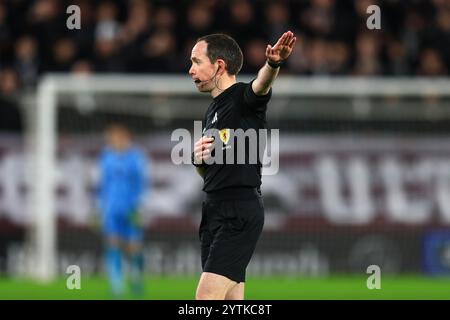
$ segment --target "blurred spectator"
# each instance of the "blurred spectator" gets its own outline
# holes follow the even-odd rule
[[[289,26],[290,16],[289,9],[285,3],[279,2],[272,2],[267,5],[265,9],[265,13],[267,24],[266,31],[267,29],[267,38],[270,43],[275,43],[279,37],[283,33],[291,27]]]
[[[37,44],[34,38],[28,35],[22,37],[17,40],[15,47],[15,69],[18,71],[20,79],[24,86],[30,86],[35,85],[37,80],[40,64],[40,60],[38,56]]]
[[[120,26],[117,20],[117,7],[111,2],[104,2],[100,4],[97,13],[97,23],[95,31],[95,39],[115,39],[119,32]]]
[[[66,29],[60,26],[65,26],[65,10],[62,10],[61,3],[55,0],[38,0],[33,3],[28,12],[27,20],[26,20],[28,31],[32,32],[39,44],[40,52],[40,57],[49,57],[52,53],[55,42],[62,37],[63,37]],[[23,15],[23,12],[17,12],[18,15]]]
[[[350,71],[351,63],[350,48],[345,42],[341,41],[330,41],[327,46],[327,58],[328,68],[329,74],[334,75],[340,75],[340,76],[348,74]]]
[[[153,21],[151,17],[152,11],[151,5],[145,1],[135,1],[130,3],[127,19],[119,35],[119,42],[118,44],[122,46],[121,50],[123,54],[123,60],[126,65],[126,70],[130,72],[142,72],[143,48],[144,45],[149,36]]]
[[[93,71],[92,65],[86,60],[79,60],[75,62],[71,69],[72,73],[80,75],[88,75],[92,73]]]
[[[147,72],[168,72],[172,71],[172,61],[174,60],[176,53],[176,41],[172,33],[166,30],[158,30],[149,38],[145,45],[144,50],[144,59],[141,66],[141,69]]]
[[[94,40],[97,20],[95,7],[91,1],[87,0],[80,0],[74,3],[80,7],[81,17],[81,28],[79,29],[70,30],[69,34],[75,42],[77,46],[79,55],[85,57],[89,57],[92,53],[92,49],[94,44]]]
[[[55,0],[37,0],[32,8],[31,12],[32,20],[35,22],[43,22],[51,20],[56,18],[58,14],[59,9],[59,5],[57,1]]]
[[[353,75],[364,76],[372,76],[383,73],[380,57],[380,44],[377,37],[375,33],[369,32],[363,32],[357,35],[356,42],[356,52],[355,63],[353,71]]]
[[[0,68],[2,67],[2,63],[7,59],[6,53],[10,44],[9,42],[11,37],[10,30],[10,28],[7,22],[7,13],[8,15],[7,9],[5,4],[0,2]]]
[[[97,13],[98,19],[95,31],[94,58],[95,69],[100,72],[118,72],[122,70],[123,63],[120,57],[119,38],[120,26],[117,20],[118,10],[116,5],[112,2],[104,2],[99,5]]]
[[[53,72],[69,72],[72,65],[75,60],[76,56],[76,46],[72,39],[68,38],[61,38],[54,43],[52,53],[51,59],[47,66],[47,70]]]
[[[386,0],[381,3],[377,3],[380,7],[382,13],[381,18],[381,24],[382,30],[390,35],[390,36],[399,37],[405,17],[406,12],[408,7],[406,1],[394,0]]]
[[[98,72],[119,72],[124,71],[124,62],[120,54],[117,39],[104,38],[96,39],[95,45],[95,49],[93,61],[94,61],[95,69]]]
[[[213,13],[209,7],[201,2],[197,2],[187,9],[186,16],[186,23],[180,30],[182,41],[191,41],[196,39],[206,34],[214,32],[213,23]]]
[[[441,53],[444,59],[447,66],[450,66],[450,10],[450,6],[447,1],[448,8],[444,8],[444,5],[437,10],[435,14],[435,20],[429,30],[429,32],[427,35],[427,41],[426,45],[432,46],[438,49]]]
[[[165,6],[157,9],[154,18],[154,24],[156,29],[171,31],[174,31],[176,27],[176,21],[177,19],[176,14],[172,8]]]
[[[15,70],[11,69],[12,68],[9,68],[2,70],[0,74],[0,95],[7,97],[10,97],[16,94],[20,86],[19,78]]]
[[[443,76],[448,74],[448,71],[439,52],[435,49],[427,48],[421,53],[420,58],[420,63],[417,71],[417,75],[424,76]]]
[[[231,4],[229,10],[229,15],[231,20],[225,22],[224,30],[228,32],[238,43],[243,44],[247,43],[251,39],[262,35],[262,28],[258,28],[258,24],[256,20],[255,14],[255,10],[252,3],[247,0],[234,0]]]
[[[324,36],[329,35],[333,28],[335,22],[334,15],[334,0],[312,0],[309,5],[304,11],[300,12],[299,20],[301,21],[305,28],[305,31],[311,36]]]
[[[244,48],[244,63],[241,72],[243,73],[256,74],[261,67],[266,62],[265,52],[267,44],[263,39],[254,39],[249,42]]]
[[[84,92],[75,96],[75,104],[77,109],[80,114],[88,113],[93,111],[95,107],[95,100],[93,94],[88,92]],[[89,76],[93,72],[93,68],[89,61],[85,60],[78,60],[73,64],[71,71],[74,75],[82,77]]]
[[[309,68],[310,74],[315,75],[319,75],[328,74],[327,48],[327,44],[323,39],[317,38],[310,42],[307,50],[309,61]]]
[[[135,1],[130,3],[129,7],[128,16],[126,21],[120,33],[119,37],[122,44],[126,46],[130,50],[135,50],[137,46],[140,46],[148,35],[151,27],[152,22],[151,15],[151,7],[149,3],[144,1]]]
[[[304,74],[307,72],[309,61],[307,54],[307,40],[305,36],[299,32],[295,32],[297,38],[295,50],[292,53],[291,58],[287,62],[288,69],[295,73],[300,74]]]
[[[377,0],[354,0],[354,7],[356,15],[355,26],[355,31],[358,32],[365,30],[367,30],[366,25],[367,20],[368,16],[367,12],[367,8],[372,5],[380,5]]]
[[[17,99],[16,99],[19,87],[19,78],[16,72],[12,69],[8,68],[0,72],[0,131],[14,132],[18,132],[22,130],[22,125],[20,111],[18,105]]]
[[[398,76],[411,75],[410,64],[408,60],[406,47],[403,43],[396,39],[389,39],[387,45],[387,51],[386,53],[387,57],[385,73],[390,76]]]
[[[448,0],[432,0],[433,3],[436,8],[445,9],[450,9],[450,2],[449,4]]]
[[[403,42],[405,43],[407,54],[411,61],[417,60],[420,48],[420,42],[424,35],[425,23],[425,19],[421,16],[419,11],[415,8],[412,8],[407,11],[405,18],[404,25],[404,29],[402,33]]]

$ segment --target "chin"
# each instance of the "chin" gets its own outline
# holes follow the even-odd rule
[[[211,88],[203,87],[199,86],[201,87],[197,87],[198,91],[204,93],[208,93],[212,91],[212,90]]]

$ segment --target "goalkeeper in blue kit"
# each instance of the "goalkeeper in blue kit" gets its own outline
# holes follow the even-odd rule
[[[132,144],[131,134],[127,127],[121,124],[116,123],[109,126],[106,132],[106,136],[108,144],[103,151],[99,160],[100,170],[99,202],[106,245],[106,266],[113,295],[117,298],[122,296],[125,292],[125,278],[123,262],[124,258],[130,263],[130,276],[132,293],[136,295],[142,295],[144,290],[143,277],[144,261],[142,251],[143,230],[139,222],[139,210],[143,195],[147,188],[149,174],[148,169],[148,161],[142,152]]]

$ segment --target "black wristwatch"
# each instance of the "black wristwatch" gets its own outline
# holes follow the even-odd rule
[[[203,163],[198,164],[196,163],[195,162],[195,156],[193,151],[191,154],[191,160],[192,164],[196,167],[200,167],[204,165]]]
[[[275,69],[280,67],[283,63],[283,61],[281,60],[278,62],[272,62],[269,60],[267,60],[267,64],[271,67]]]

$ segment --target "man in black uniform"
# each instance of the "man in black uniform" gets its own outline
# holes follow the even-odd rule
[[[196,299],[244,299],[245,272],[263,228],[264,220],[264,209],[260,192],[261,178],[261,158],[255,163],[249,161],[249,151],[245,149],[245,164],[236,164],[236,156],[231,163],[225,155],[223,162],[210,163],[220,151],[225,154],[236,147],[230,136],[232,131],[238,129],[246,130],[251,129],[256,130],[265,129],[267,104],[271,96],[271,87],[278,74],[281,63],[290,56],[296,41],[293,33],[289,31],[282,35],[274,46],[268,45],[266,49],[267,62],[260,70],[256,78],[249,83],[237,83],[236,76],[242,67],[243,59],[242,52],[237,43],[229,36],[222,34],[213,34],[200,38],[192,50],[191,57],[192,65],[189,72],[199,92],[209,92],[213,99],[206,113],[203,123],[206,132],[217,131],[217,140],[207,134],[197,141],[192,156],[192,161],[203,178],[206,197],[202,207],[202,219],[199,231],[201,246],[202,274],[197,288]],[[252,147],[247,144],[245,148]]]

